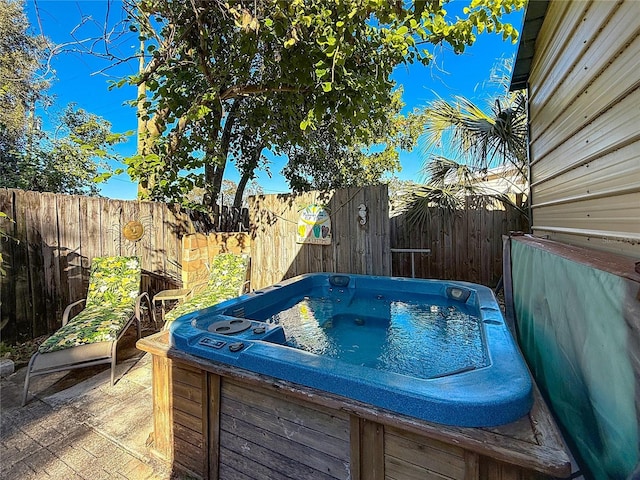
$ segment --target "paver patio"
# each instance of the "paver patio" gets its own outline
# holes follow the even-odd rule
[[[34,378],[30,387],[31,399],[25,407],[20,407],[25,368],[21,369],[0,383],[0,479],[131,479],[181,479],[186,477],[172,473],[171,467],[152,456],[150,445],[152,429],[151,358],[134,348],[135,335],[132,329],[122,341],[129,346],[122,349],[123,360],[118,360],[117,375],[120,379],[112,388],[108,366],[102,366]]]

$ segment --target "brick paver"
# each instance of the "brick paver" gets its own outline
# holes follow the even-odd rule
[[[135,359],[127,365],[118,365],[126,373],[114,387],[110,387],[108,370],[97,373],[100,377],[89,378],[67,390],[40,398],[37,387],[30,389],[37,394],[25,407],[19,407],[21,389],[24,373],[17,372],[7,379],[2,379],[0,385],[0,480],[29,479],[90,480],[110,479],[125,480],[163,480],[188,478],[171,472],[171,466],[164,464],[152,455],[146,440],[152,431],[151,373],[149,360],[144,357],[132,367]]]

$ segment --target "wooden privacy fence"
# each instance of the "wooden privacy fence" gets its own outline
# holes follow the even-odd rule
[[[260,288],[300,274],[314,272],[334,272],[381,275],[391,275],[389,242],[388,199],[387,185],[360,188],[352,188],[327,192],[310,192],[302,194],[264,195],[250,198],[250,211],[252,273],[251,278],[252,288]],[[296,234],[302,208],[313,204],[325,205],[331,219],[332,241],[330,245],[296,244]],[[366,211],[366,222],[362,224],[360,214]]]
[[[429,249],[430,253],[417,253],[413,255],[415,262],[413,267],[416,277],[421,278],[452,279],[472,282],[495,287],[502,274],[502,235],[512,231],[528,231],[527,219],[514,206],[500,210],[492,208],[489,197],[468,197],[466,209],[448,215],[437,208],[431,208],[427,221],[420,225],[412,225],[404,214],[390,218],[391,249]],[[392,275],[412,277],[411,255],[407,252],[392,253]]]
[[[103,198],[76,196],[2,189],[0,193],[0,210],[10,216],[13,221],[0,218],[0,229],[10,235],[11,239],[0,242],[0,252],[3,256],[6,275],[0,278],[0,312],[2,340],[8,342],[32,338],[52,332],[59,327],[63,310],[66,305],[85,296],[88,284],[88,269],[92,258],[97,256],[134,255],[141,257],[143,272],[143,289],[151,293],[179,285],[181,273],[181,236],[201,229],[202,216],[195,216],[193,221],[189,214],[160,203],[112,200]],[[139,221],[145,229],[142,237],[135,242],[126,238],[122,230],[130,221]]]
[[[527,230],[526,219],[515,209],[491,210],[480,199],[470,199],[465,210],[449,217],[433,209],[428,221],[418,226],[410,225],[404,215],[390,218],[387,187],[383,185],[326,192],[251,197],[249,238],[245,234],[231,233],[224,237],[189,235],[185,238],[185,257],[194,261],[183,271],[182,236],[193,233],[207,233],[220,227],[220,217],[213,221],[205,215],[190,214],[162,204],[0,189],[0,209],[14,220],[0,219],[0,229],[13,237],[0,243],[6,274],[0,278],[0,311],[1,339],[9,343],[50,333],[58,328],[63,309],[68,304],[85,296],[88,279],[88,267],[93,256],[138,255],[142,261],[144,290],[150,293],[192,282],[195,278],[180,278],[186,275],[203,275],[202,265],[222,247],[252,252],[252,288],[260,288],[303,273],[328,272],[412,276],[411,253],[391,253],[398,249],[430,249],[430,254],[415,253],[413,270],[416,277],[465,280],[495,287],[502,272],[502,235],[510,231]],[[296,235],[301,209],[312,204],[325,205],[332,224],[332,241],[330,245],[297,244]],[[138,241],[128,240],[122,231],[130,221],[139,221],[145,232]]]

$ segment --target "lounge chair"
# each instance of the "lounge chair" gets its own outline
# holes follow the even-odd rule
[[[168,312],[164,318],[165,322],[164,329],[167,329],[170,322],[181,316],[191,312],[209,307],[247,292],[249,285],[249,257],[245,255],[240,255],[229,253],[221,253],[214,257],[210,267],[209,279],[205,286],[185,300],[178,303],[176,307]]]
[[[111,385],[115,384],[116,345],[118,341],[133,323],[137,323],[137,337],[141,337],[141,310],[145,299],[151,313],[151,306],[147,292],[139,294],[141,274],[140,260],[136,257],[99,257],[92,260],[87,298],[68,305],[63,313],[62,327],[40,345],[37,351],[31,358],[27,367],[22,404],[26,405],[30,377],[66,370],[107,363],[111,363]],[[70,319],[71,309],[83,303],[86,307],[74,317]]]

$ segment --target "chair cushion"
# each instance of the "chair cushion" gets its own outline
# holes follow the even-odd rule
[[[92,261],[86,307],[110,305],[114,308],[127,308],[134,305],[139,292],[141,275],[140,260],[136,257],[96,257]]]
[[[80,313],[41,344],[38,350],[41,353],[51,352],[86,344],[116,340],[120,332],[134,313],[135,305],[128,308],[114,309],[109,304],[102,307],[96,306],[85,308]]]
[[[185,301],[180,303],[172,310],[166,314],[165,321],[169,322],[185,314],[212,306],[229,299],[234,298],[239,295],[240,289],[244,283],[246,278],[249,260],[248,256],[223,253],[216,256],[212,262],[208,284],[204,289]]]
[[[140,263],[138,257],[97,257],[92,260],[86,304],[86,308],[41,344],[38,351],[44,353],[70,348],[75,346],[106,341],[115,341],[122,329],[134,313],[136,300],[138,296],[141,276]]]

